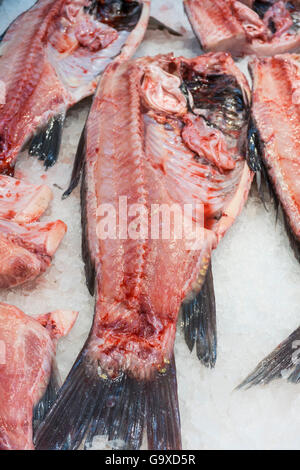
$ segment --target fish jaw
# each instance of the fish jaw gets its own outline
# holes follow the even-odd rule
[[[211,253],[240,211],[247,197],[252,176],[243,157],[238,157],[236,147],[234,152],[235,168],[222,173],[211,163],[198,162],[193,151],[184,144],[181,137],[184,107],[176,107],[174,114],[170,114],[169,103],[178,93],[175,80],[172,89],[161,88],[159,92],[157,87],[148,82],[162,76],[165,81],[171,81],[167,75],[157,73],[156,67],[179,72],[182,67],[192,67],[196,74],[223,73],[233,74],[247,108],[250,91],[244,77],[237,70],[229,54],[219,54],[203,56],[191,60],[169,56],[146,58],[111,65],[106,71],[97,90],[86,127],[86,159],[85,163],[83,201],[84,218],[87,222],[86,239],[88,243],[89,259],[96,271],[96,313],[87,353],[99,363],[99,368],[106,374],[113,376],[124,370],[141,380],[148,379],[167,362],[173,349],[178,312],[182,301],[188,294],[193,295],[200,290],[209,264]],[[208,207],[200,245],[196,250],[187,247],[187,239],[167,240],[143,238],[138,240],[102,239],[97,236],[97,214],[101,202],[114,205],[118,214],[117,195],[128,195],[131,203],[141,203],[146,211],[157,201],[168,205],[190,203],[195,199]],[[142,80],[147,74],[147,84]],[[160,95],[169,92],[167,98]],[[113,136],[108,131],[113,127]]]
[[[18,154],[26,142],[38,131],[48,124],[50,119],[59,115],[65,115],[68,108],[84,98],[94,93],[101,73],[110,62],[121,53],[124,58],[133,54],[141,41],[146,30],[149,16],[150,1],[141,2],[141,15],[135,28],[131,31],[118,31],[98,21],[86,9],[86,0],[78,0],[72,11],[66,0],[39,0],[30,10],[19,17],[8,30],[1,44],[0,73],[1,94],[0,115],[0,173],[11,174]],[[89,27],[98,41],[91,43],[82,35]],[[103,48],[98,46],[102,39]],[[106,38],[110,33],[110,40]]]
[[[16,307],[8,304],[0,303],[0,342],[3,346],[0,364],[0,389],[2,398],[0,408],[0,449],[13,450],[33,450],[32,433],[32,424],[33,408],[41,398],[45,391],[50,377],[55,351],[57,335],[52,335],[47,322],[41,321],[42,316],[36,319],[27,315]],[[59,330],[64,323],[63,334],[68,334],[76,319],[77,312],[65,311],[58,311],[47,314],[49,321],[58,322]]]
[[[299,55],[293,54],[286,54],[268,58],[251,60],[250,69],[253,79],[253,95],[252,114],[263,144],[263,159],[273,187],[287,217],[291,228],[296,238],[300,241],[300,194],[298,186],[298,176],[300,172],[298,143],[300,138],[299,121],[300,109],[299,105],[300,61]]]
[[[0,280],[0,287],[3,288],[13,287],[33,280],[47,269],[51,263],[52,258],[60,243],[66,231],[66,225],[61,221],[46,223],[37,223],[22,225],[10,221],[0,220],[0,257],[1,261]]]

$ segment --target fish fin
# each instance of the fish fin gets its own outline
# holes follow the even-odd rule
[[[291,228],[287,217],[284,211],[281,212],[283,212],[283,216],[285,228],[287,234],[289,239],[290,245],[296,258],[299,263],[300,261],[300,241],[295,235]]]
[[[262,170],[263,163],[262,160],[262,142],[257,128],[255,125],[252,116],[249,119],[247,131],[247,142],[246,159],[249,167],[252,171],[257,172]]]
[[[58,392],[60,387],[61,381],[56,365],[54,360],[52,368],[49,382],[44,394],[37,405],[35,406],[33,414],[33,428],[34,432],[35,432],[46,416],[55,401]]]
[[[41,130],[32,140],[31,145],[30,143],[29,153],[31,156],[35,156],[44,161],[44,165],[46,169],[52,166],[56,163],[59,153],[61,141],[62,131],[65,118],[65,114],[60,114],[56,116],[51,118],[46,127]]]
[[[197,358],[207,367],[213,368],[215,366],[217,354],[217,338],[216,315],[216,309],[215,300],[213,279],[211,261],[210,263],[205,278],[204,282],[200,291],[190,302],[183,302],[181,307],[183,318],[185,340],[191,352],[196,344]]]
[[[84,164],[82,171],[81,196],[81,213],[82,237],[82,256],[84,263],[85,267],[86,283],[89,291],[92,296],[94,295],[95,287],[95,280],[96,276],[95,269],[95,264],[91,256],[89,247],[88,236],[88,222],[86,206],[86,195],[87,187],[86,189],[85,170],[85,166]]]
[[[99,436],[107,436],[112,447],[132,450],[139,449],[141,445],[145,426],[148,425],[148,432],[149,446],[154,449],[173,449],[180,448],[180,423],[178,405],[175,366],[173,358],[167,371],[164,375],[155,377],[152,381],[140,381],[124,373],[115,379],[111,379],[101,371],[97,361],[91,360],[83,349],[62,387],[52,408],[36,433],[35,443],[36,449],[69,450],[76,450],[85,439],[85,449],[91,448],[94,437]]]
[[[182,34],[165,24],[163,23],[159,20],[151,16],[150,16],[148,24],[148,29],[151,30],[162,30],[160,31],[166,30],[169,34],[180,37],[182,36]]]
[[[72,192],[77,186],[79,182],[83,166],[85,155],[86,142],[85,141],[85,127],[84,127],[79,141],[75,157],[74,162],[72,173],[69,185],[67,189],[63,194],[62,199],[66,199]]]
[[[300,354],[299,348],[300,344],[300,327],[299,327],[269,355],[259,363],[253,372],[249,374],[246,378],[236,389],[249,388],[255,385],[263,384],[267,384],[275,379],[283,377],[282,373],[295,367],[297,360],[297,358]],[[300,380],[300,370],[298,365],[295,370],[288,377],[288,381],[297,382]]]
[[[166,372],[162,374],[158,373],[154,380],[146,384],[146,416],[147,424],[148,446],[148,450],[181,450],[181,444],[180,417],[177,390],[176,368],[174,355],[172,355],[170,362],[166,367]]]

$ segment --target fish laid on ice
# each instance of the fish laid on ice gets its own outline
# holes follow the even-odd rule
[[[228,51],[237,56],[248,54],[255,54],[259,56],[267,56],[300,50],[300,5],[298,0],[287,1],[283,0],[272,0],[268,1],[262,0],[247,1],[225,0],[184,0],[185,10],[195,34],[199,40],[201,45],[205,51]]]
[[[255,59],[250,62],[249,66],[253,81],[252,112],[252,134],[249,147],[252,151],[252,158],[248,161],[254,170],[263,170],[271,187],[276,203],[281,206],[287,231],[291,245],[296,257],[300,262],[300,192],[299,188],[300,172],[300,155],[299,151],[300,129],[300,56],[295,54],[286,54],[268,58]],[[289,370],[296,366],[299,353],[300,332],[299,327],[295,332],[258,365],[254,372],[247,377],[240,387],[248,387],[255,384],[266,383],[285,374]],[[300,381],[300,368],[296,367],[294,371],[287,375],[290,381],[296,382]]]
[[[300,166],[299,146],[300,136],[300,55],[292,54],[286,54],[268,58],[254,59],[248,64],[253,81],[251,129],[248,136],[250,142],[249,149],[249,165],[255,171],[263,169],[268,179],[278,204],[282,207],[287,230],[296,258],[300,261],[300,192],[299,188]]]
[[[62,127],[67,109],[95,91],[100,74],[111,61],[121,53],[122,57],[128,58],[134,53],[142,39],[147,27],[151,0],[134,1],[130,0],[39,0],[34,6],[17,18],[7,30],[0,45],[0,173],[10,173],[18,154],[25,143],[36,133],[30,147],[30,154],[35,155],[44,161],[46,167],[50,166],[56,161],[59,150]]]
[[[208,335],[198,327],[202,315],[197,298],[207,273],[205,294],[212,286],[210,254],[240,212],[247,198],[252,176],[245,159],[246,125],[250,92],[245,78],[235,65],[229,54],[207,54],[191,59],[169,55],[115,63],[107,68],[97,90],[86,126],[84,142],[76,158],[83,157],[82,194],[83,251],[89,290],[96,298],[94,322],[88,339],[60,392],[57,400],[37,432],[36,449],[76,449],[84,439],[88,448],[96,435],[107,435],[110,441],[123,442],[124,449],[139,449],[146,427],[149,449],[180,449],[181,443],[175,364],[173,353],[177,316],[184,299],[184,316],[189,319],[190,346],[195,338],[206,353],[211,345],[210,359],[214,361],[215,350],[214,311],[208,313]],[[167,224],[159,219],[161,210],[167,207],[181,213],[185,205],[196,209],[183,215],[187,227],[182,236],[173,234],[181,225],[170,216],[170,236],[159,233]],[[199,300],[203,307],[214,308],[212,297]],[[199,235],[194,237],[189,224],[195,225]],[[124,196],[128,205],[128,212],[123,213]],[[106,211],[110,211],[111,219],[106,219]],[[154,226],[154,232],[148,233],[149,226]],[[108,223],[109,233],[103,228]],[[203,350],[198,353],[204,359]]]
[[[53,222],[36,222],[46,209],[52,197],[52,191],[45,185],[32,185],[6,175],[0,175],[0,288],[14,287],[34,279],[49,267],[53,256],[66,232],[67,228],[63,221],[58,220]]]
[[[35,416],[40,419],[51,404],[57,390],[57,379],[54,367],[54,360],[57,340],[61,337],[67,335],[77,318],[77,312],[59,310],[34,318],[25,314],[15,306],[0,303],[0,393],[1,397],[0,406],[0,450],[29,450],[34,449],[33,442],[33,410],[35,406]]]

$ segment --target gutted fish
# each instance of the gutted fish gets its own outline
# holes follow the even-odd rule
[[[252,131],[250,137],[250,158],[249,163],[254,171],[263,168],[277,201],[282,207],[287,230],[292,247],[298,260],[300,261],[300,194],[299,189],[300,167],[299,153],[300,129],[299,121],[300,113],[300,56],[295,54],[286,54],[268,58],[255,59],[251,61],[249,66],[253,81],[252,112]]]
[[[6,32],[0,46],[0,173],[11,173],[18,154],[24,144],[36,133],[30,147],[30,154],[38,156],[48,168],[56,161],[58,155],[62,128],[66,112],[68,108],[95,91],[99,75],[112,60],[121,53],[121,57],[128,58],[134,53],[142,39],[147,26],[150,6],[150,0],[133,1],[129,0],[39,0],[35,5],[16,19]]]
[[[59,397],[36,434],[37,449],[76,449],[84,438],[87,449],[92,443],[94,436],[107,435],[113,447],[120,443],[127,449],[139,449],[146,428],[149,449],[180,449],[181,443],[175,364],[173,351],[177,318],[182,302],[186,322],[190,321],[188,338],[191,349],[196,339],[200,357],[208,364],[214,360],[216,342],[214,300],[211,295],[212,279],[210,267],[211,253],[241,210],[247,198],[252,176],[245,159],[246,118],[248,111],[249,90],[246,80],[228,54],[210,54],[192,59],[175,58],[171,55],[115,63],[105,71],[92,105],[78,157],[83,159],[82,197],[83,251],[89,290],[96,298],[94,322],[89,338],[60,392]],[[170,215],[170,234],[160,233],[168,224],[161,213],[166,207],[179,214],[187,207],[195,210],[184,214],[184,222],[193,224],[198,233],[195,237],[190,225],[180,234],[181,223]],[[129,209],[124,214],[124,203]],[[201,297],[203,282],[205,287]]]
[[[59,310],[42,315],[36,318],[30,317],[14,306],[0,302],[0,393],[1,397],[0,408],[0,450],[33,450],[33,410],[36,406],[36,414],[42,407],[45,411],[50,407],[49,398],[54,398],[57,386],[57,378],[54,371],[54,360],[57,340],[61,337],[67,335],[77,318],[77,312]]]
[[[0,220],[0,288],[14,287],[29,281],[33,280],[42,273],[50,266],[53,256],[66,232],[67,228],[65,224],[60,220],[53,222],[42,223],[20,224],[10,221]]]
[[[283,0],[246,0],[242,1],[230,0],[184,0],[185,10],[195,33],[205,51],[229,51],[236,56],[247,54],[255,54],[259,56],[267,56],[300,50],[300,5],[298,0],[287,1]]]

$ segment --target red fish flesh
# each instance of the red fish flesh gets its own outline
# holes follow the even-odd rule
[[[8,29],[0,45],[0,145],[0,173],[10,173],[17,156],[23,145],[38,131],[30,146],[30,153],[44,160],[46,167],[52,165],[56,160],[59,150],[60,138],[65,114],[68,108],[95,91],[99,75],[105,68],[120,52],[122,57],[127,58],[134,53],[142,39],[147,26],[150,6],[150,0],[133,1],[129,0],[104,0],[99,2],[91,0],[39,0],[33,7],[18,17]]]
[[[59,310],[34,318],[27,315],[16,307],[0,302],[0,393],[1,397],[0,408],[0,450],[29,450],[34,449],[33,442],[33,409],[44,396],[44,407],[49,406],[49,387],[55,385],[50,380],[54,381],[53,361],[55,356],[56,344],[59,338],[68,334],[77,318],[77,312]]]
[[[268,1],[260,0],[249,1],[223,0],[184,0],[185,10],[195,33],[205,51],[229,51],[236,56],[247,54],[255,54],[259,56],[267,56],[300,50],[300,6],[298,0],[272,0]]]
[[[89,289],[96,297],[95,318],[89,338],[49,414],[37,433],[37,449],[77,448],[84,437],[88,448],[95,435],[108,435],[109,439],[122,441],[125,448],[140,448],[144,428],[147,428],[149,449],[180,449],[181,442],[175,366],[173,351],[177,319],[181,304],[185,301],[185,314],[199,322],[198,295],[209,268],[211,253],[241,210],[247,197],[252,178],[244,153],[249,94],[247,82],[228,54],[208,54],[193,59],[175,58],[171,55],[115,63],[108,67],[100,83],[86,124],[82,194],[83,252]],[[101,221],[102,203],[116,209],[119,229],[123,215],[119,206],[121,196],[127,196],[128,205],[139,205],[142,214],[149,214],[159,203],[166,206],[202,203],[192,216],[201,234],[197,247],[190,245],[187,233],[181,237],[148,236],[143,230],[139,235],[101,236],[98,225]],[[128,211],[128,233],[143,223]],[[72,421],[65,418],[72,415]]]
[[[300,127],[299,123],[300,113],[300,56],[295,54],[277,55],[272,58],[262,58],[251,61],[249,66],[253,81],[252,114],[253,130],[258,149],[255,161],[259,167],[261,161],[265,168],[276,198],[282,207],[292,247],[298,260],[300,261],[300,195],[298,181],[300,177],[300,162],[299,155]],[[253,170],[257,169],[254,162]]]
[[[5,175],[0,175],[0,288],[13,287],[32,280],[45,271],[51,263],[52,258],[65,234],[67,227],[62,221],[58,220],[54,222],[40,223],[36,222],[46,209],[52,197],[52,191],[45,185],[33,185]]]

